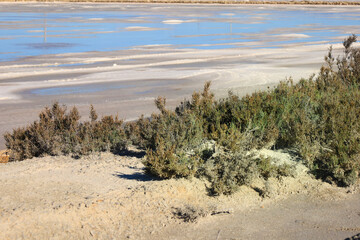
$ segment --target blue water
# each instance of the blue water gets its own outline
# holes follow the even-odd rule
[[[228,7],[213,6],[208,13],[195,15],[197,6],[193,6],[191,14],[185,11],[184,15],[171,17],[165,13],[151,13],[134,8],[130,10],[108,11],[81,11],[73,10],[69,12],[45,12],[4,12],[0,12],[0,61],[6,61],[31,56],[75,52],[100,51],[109,51],[125,49],[146,45],[169,44],[176,48],[216,49],[222,48],[245,47],[237,44],[248,42],[260,42],[259,44],[248,46],[255,48],[263,47],[268,48],[280,47],[290,43],[305,43],[319,41],[339,42],[339,37],[345,37],[351,33],[360,34],[360,12],[355,8],[348,8],[340,13],[327,12],[327,8],[302,8],[298,10],[296,6],[288,10],[272,6],[263,9],[238,6]],[[295,34],[306,34],[308,38],[279,38],[276,34]],[[127,31],[128,27],[139,27],[154,29],[150,31]],[[181,24],[167,24],[163,21],[172,19],[183,20]],[[140,18],[145,20],[138,22],[129,22]],[[203,10],[200,6],[199,12]]]
[[[57,95],[75,94],[88,93],[94,93],[96,92],[109,90],[116,89],[121,89],[133,87],[132,85],[113,85],[115,84],[108,86],[98,85],[92,86],[86,85],[76,86],[62,87],[44,88],[33,90],[30,92],[33,94],[46,96]]]

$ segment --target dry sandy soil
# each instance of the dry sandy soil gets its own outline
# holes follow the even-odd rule
[[[220,239],[344,239],[360,233],[360,194],[356,188],[341,189],[316,180],[306,174],[306,169],[301,163],[295,162],[297,173],[295,178],[287,177],[279,179],[270,179],[264,184],[255,180],[252,186],[266,189],[265,197],[260,197],[258,192],[249,187],[241,187],[237,193],[231,196],[212,197],[207,194],[207,181],[197,179],[161,180],[145,175],[141,161],[142,153],[130,151],[123,156],[106,153],[93,155],[76,160],[69,157],[45,157],[0,165],[0,239]],[[262,154],[281,160],[291,161],[291,154],[264,150]]]

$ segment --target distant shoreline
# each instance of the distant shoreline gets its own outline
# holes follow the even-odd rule
[[[33,0],[0,0],[1,3],[8,3],[17,2],[21,3],[30,2],[35,2],[40,3],[38,2],[49,3],[77,3],[75,2],[82,3],[156,3],[167,4],[165,3],[172,4],[225,4],[248,5],[264,5],[262,4],[271,5],[346,5],[344,6],[351,5],[360,5],[360,2],[350,1],[331,1],[327,0],[319,1],[315,0],[313,1],[309,0],[289,1],[283,1],[269,0],[265,1],[261,0],[204,0]]]

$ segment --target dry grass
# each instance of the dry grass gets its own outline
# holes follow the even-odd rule
[[[12,133],[7,133],[4,135],[7,148],[12,150],[10,157],[10,161],[19,161],[36,157],[47,155],[55,156],[60,155],[70,155],[77,157],[95,152],[109,151],[118,152],[124,149],[126,145],[126,137],[122,127],[123,121],[116,116],[104,116],[97,121],[97,115],[92,105],[90,108],[90,121],[80,122],[80,114],[75,106],[68,112],[66,106],[62,106],[56,102],[50,108],[46,107],[39,115],[39,119],[26,127],[14,129]]]
[[[286,1],[288,2],[280,1],[270,1],[238,0],[240,1],[232,0],[37,0],[33,1],[33,0],[29,1],[25,0],[0,0],[0,2],[73,2],[96,3],[159,3],[182,4],[252,4],[268,4],[275,5],[279,4],[288,5],[360,5],[360,2],[336,1],[332,2],[326,1],[315,1],[317,0],[312,1],[308,0],[296,1]]]

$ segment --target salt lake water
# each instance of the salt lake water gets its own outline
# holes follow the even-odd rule
[[[262,48],[277,48],[292,44],[337,43],[350,33],[360,34],[360,13],[357,8],[337,6],[273,6],[255,5],[251,6],[241,5],[160,5],[102,4],[89,6],[84,4],[33,4],[13,5],[0,5],[0,61],[7,61],[25,57],[52,54],[97,51],[108,51],[164,45],[177,48],[214,49],[239,47]]]

